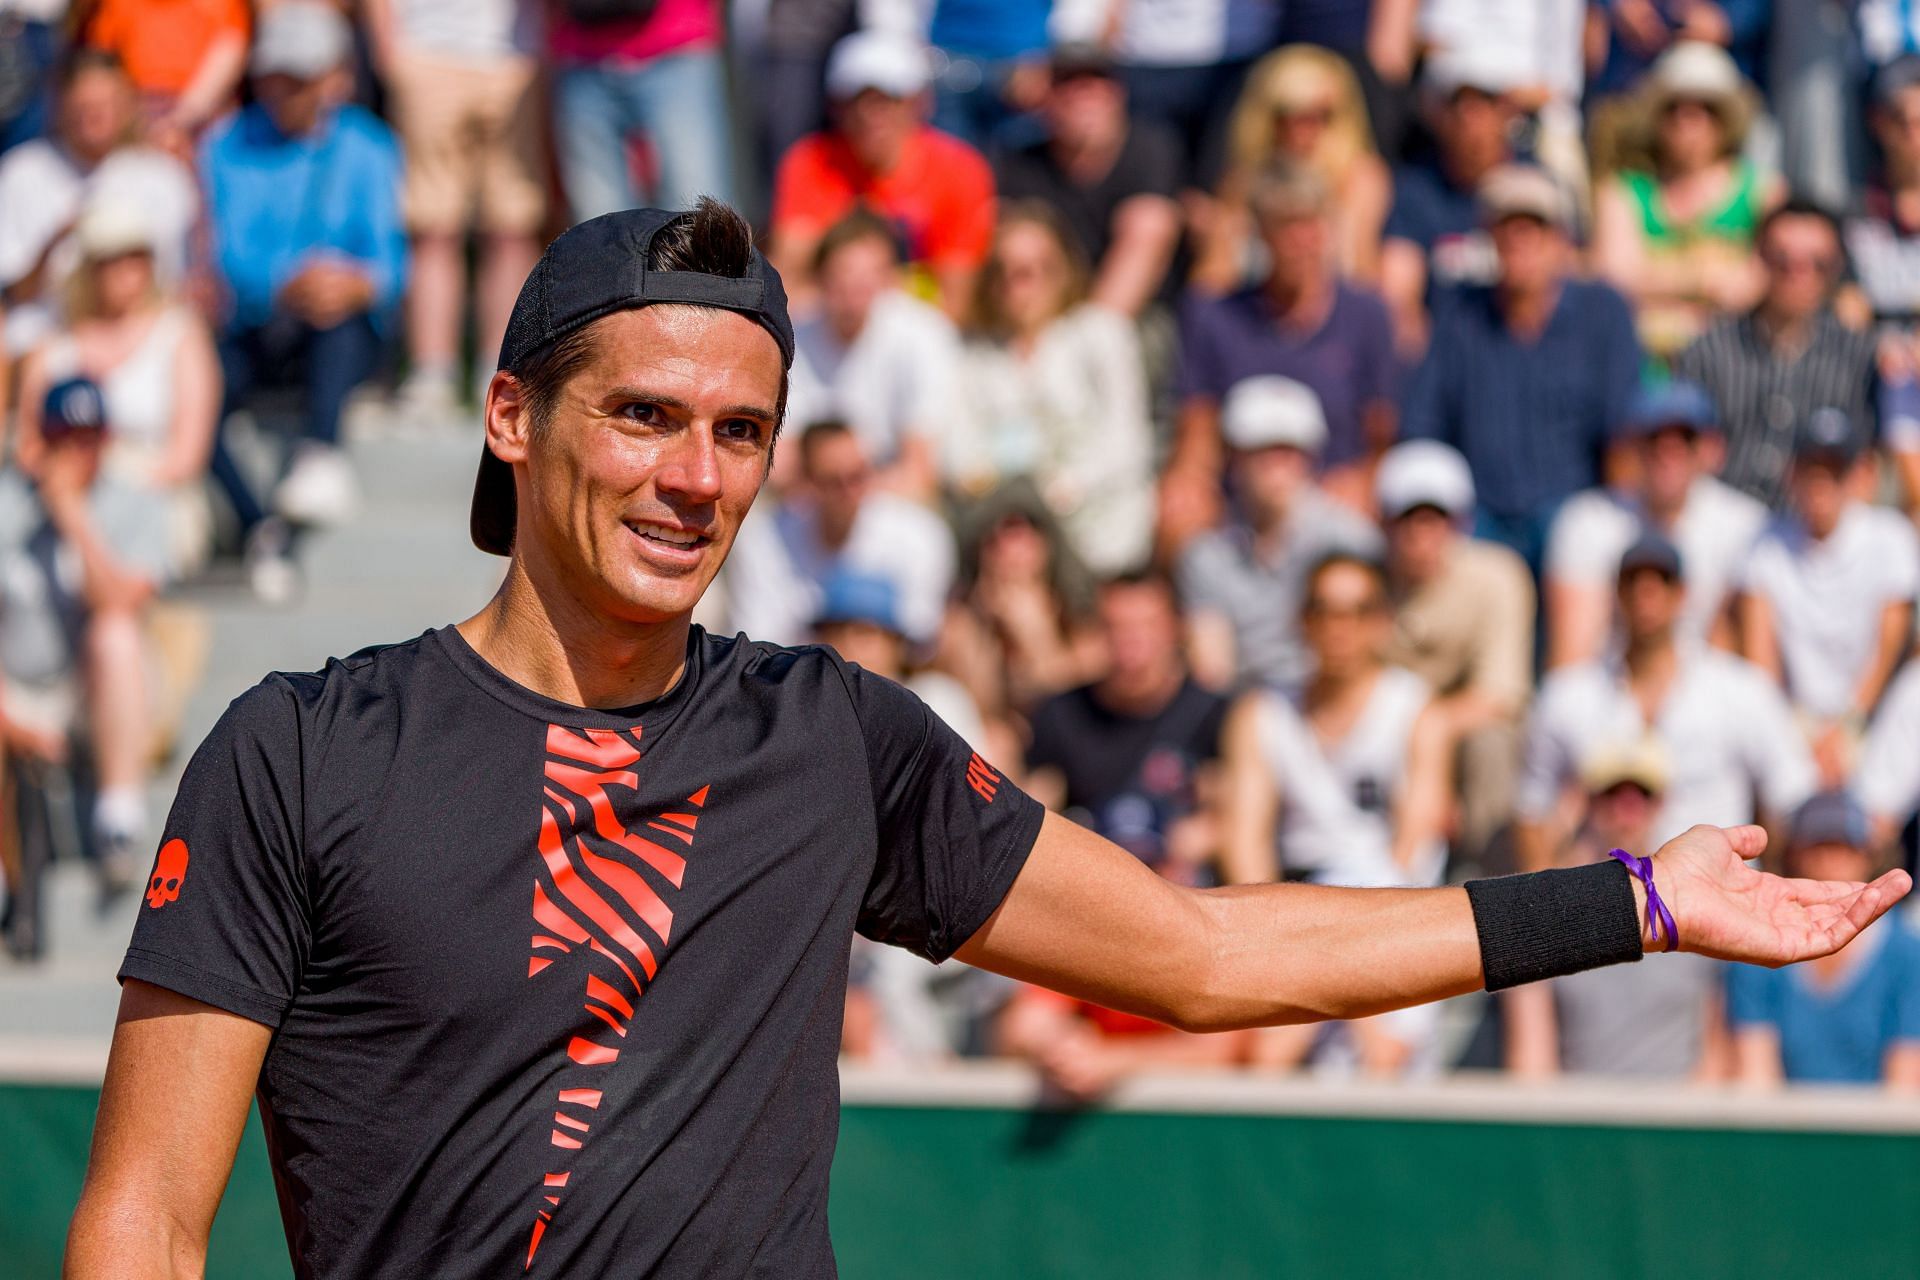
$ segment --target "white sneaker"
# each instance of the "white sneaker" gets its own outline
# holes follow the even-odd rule
[[[293,524],[327,526],[343,523],[353,516],[357,508],[357,486],[352,466],[342,450],[334,446],[308,445],[300,449],[291,468],[274,492],[275,509],[285,519]]]
[[[248,538],[245,555],[249,583],[255,595],[261,602],[271,605],[286,605],[297,595],[301,585],[301,575],[292,557],[290,532],[281,520],[271,517],[259,524]]]

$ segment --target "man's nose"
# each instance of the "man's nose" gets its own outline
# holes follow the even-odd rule
[[[679,433],[656,475],[656,485],[662,492],[675,494],[689,501],[710,503],[720,495],[721,481],[718,455],[710,424],[696,424],[692,429]]]

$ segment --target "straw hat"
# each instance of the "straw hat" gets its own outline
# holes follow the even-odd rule
[[[1742,146],[1753,123],[1756,109],[1753,91],[1728,53],[1719,46],[1700,41],[1686,40],[1677,42],[1659,57],[1647,74],[1645,91],[1651,118],[1656,119],[1676,100],[1697,101],[1709,105],[1719,117],[1726,132],[1729,151],[1736,151]]]

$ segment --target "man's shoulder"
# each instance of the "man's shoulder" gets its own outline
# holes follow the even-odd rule
[[[35,139],[9,149],[4,155],[0,155],[0,183],[10,184],[48,179],[71,180],[73,167],[49,140]]]
[[[949,183],[967,179],[983,179],[991,183],[991,169],[985,156],[975,147],[963,140],[927,124],[916,133],[912,144],[932,173]]]
[[[1464,587],[1484,589],[1489,588],[1532,591],[1532,575],[1524,560],[1508,546],[1477,537],[1465,536],[1457,543],[1450,576],[1457,575],[1458,582]]]
[[[369,110],[356,104],[348,104],[340,108],[334,124],[342,143],[347,147],[364,155],[371,154],[383,157],[398,157],[398,141],[390,126]]]

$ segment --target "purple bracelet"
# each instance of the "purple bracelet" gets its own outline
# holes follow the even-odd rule
[[[1610,850],[1610,856],[1624,864],[1632,875],[1643,883],[1646,889],[1646,934],[1657,943],[1665,933],[1666,942],[1665,951],[1671,952],[1679,948],[1677,926],[1673,916],[1656,891],[1653,876],[1653,864],[1650,857],[1640,858],[1617,848]]]

